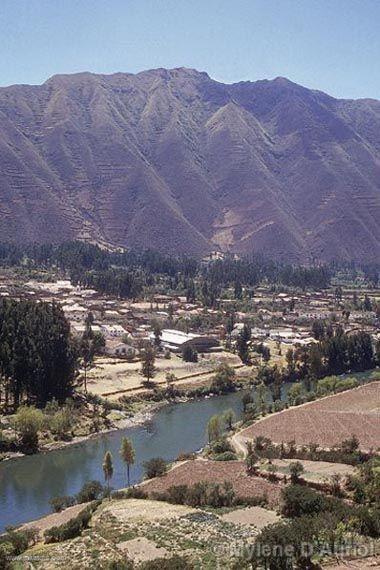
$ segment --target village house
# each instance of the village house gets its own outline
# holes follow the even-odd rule
[[[105,350],[106,354],[110,356],[121,357],[131,360],[136,356],[136,350],[133,346],[119,342],[109,341],[111,342],[107,342]]]
[[[121,337],[125,334],[127,334],[127,333],[126,329],[122,326],[118,324],[101,324],[101,329],[105,336],[110,338]]]

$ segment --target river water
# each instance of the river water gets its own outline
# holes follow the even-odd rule
[[[242,416],[241,391],[232,394],[165,406],[159,410],[147,424],[116,431],[58,450],[12,460],[0,463],[0,532],[10,525],[15,525],[38,518],[51,512],[49,501],[52,497],[76,494],[87,480],[103,480],[102,462],[105,453],[108,449],[113,454],[114,474],[110,485],[116,489],[126,486],[125,468],[119,457],[120,440],[124,436],[131,438],[136,451],[136,463],[131,469],[131,483],[141,482],[143,474],[143,462],[150,458],[160,456],[169,461],[173,460],[182,452],[197,451],[206,444],[206,429],[209,418],[230,408],[235,411],[237,418]]]

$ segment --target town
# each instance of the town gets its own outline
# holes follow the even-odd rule
[[[0,468],[6,487],[33,474],[33,492],[49,494],[38,506],[29,496],[29,484],[23,487],[33,509],[16,511],[11,501],[3,510],[4,520],[18,527],[0,537],[12,552],[39,554],[50,545],[49,555],[65,564],[74,538],[83,549],[72,566],[94,563],[99,537],[114,537],[100,546],[101,557],[112,565],[119,560],[120,540],[127,532],[126,553],[136,564],[168,559],[169,568],[191,568],[194,555],[204,567],[214,568],[225,554],[227,567],[268,559],[254,549],[241,557],[241,549],[258,548],[269,532],[285,532],[296,545],[300,538],[297,519],[307,512],[307,504],[324,497],[323,510],[338,509],[327,525],[324,512],[312,516],[318,532],[325,526],[335,535],[337,525],[355,519],[359,539],[372,555],[379,546],[368,543],[368,536],[378,537],[376,508],[372,506],[376,485],[380,429],[378,418],[380,346],[380,292],[374,267],[296,267],[216,253],[199,260],[172,258],[153,252],[106,252],[93,245],[75,242],[42,249],[11,250],[0,244],[0,304],[4,315],[0,330],[2,348]],[[65,466],[71,465],[71,452],[81,476],[73,483],[65,481]],[[38,457],[38,465],[26,474],[23,468],[24,455]],[[185,534],[195,541],[193,550],[182,547]],[[181,522],[181,530],[175,537],[172,532],[173,518]],[[58,469],[48,460],[55,453],[61,454]],[[232,539],[232,552],[222,550],[227,535]],[[304,541],[311,540],[307,524],[303,526]],[[188,517],[199,516],[203,519],[189,526]],[[355,504],[361,501],[369,502],[364,512]],[[354,505],[349,512],[343,509],[346,500]],[[158,524],[162,539],[151,533]],[[52,493],[58,481],[63,493]],[[369,477],[365,487],[363,482],[365,468]],[[37,568],[51,569],[43,561]],[[127,486],[122,462],[127,466]]]

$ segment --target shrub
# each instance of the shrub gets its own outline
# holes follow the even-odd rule
[[[299,517],[305,515],[315,515],[324,512],[333,512],[342,519],[353,511],[350,507],[342,501],[334,497],[326,496],[305,486],[299,485],[290,485],[282,491],[283,506],[282,507],[282,514],[287,517]]]
[[[236,387],[234,383],[235,377],[235,370],[227,364],[220,364],[217,369],[210,388],[212,392],[220,394],[235,391]]]
[[[289,469],[291,480],[293,484],[297,483],[300,477],[304,472],[304,467],[302,463],[298,461],[290,463],[289,468]]]
[[[172,486],[162,493],[156,493],[153,495],[155,499],[177,504],[186,504],[195,507],[203,506],[207,505],[217,507],[234,505],[235,499],[235,493],[232,485],[229,481],[225,481],[222,485],[218,483],[209,483],[205,481],[201,481],[191,486],[183,485]]]
[[[211,449],[212,453],[218,454],[230,451],[234,451],[229,441],[225,438],[211,442],[213,443],[210,446],[210,451]]]
[[[168,488],[166,493],[167,501],[171,503],[178,504],[186,504],[189,490],[189,487],[186,485],[176,485]]]
[[[77,503],[83,503],[93,501],[98,499],[104,495],[105,489],[103,485],[99,482],[95,480],[91,480],[93,481],[86,482],[76,496]]]
[[[196,458],[196,453],[192,452],[180,452],[175,460],[178,461],[195,460]]]
[[[144,462],[143,464],[146,478],[150,479],[156,477],[161,476],[166,473],[167,469],[167,464],[164,459],[160,457],[156,457]]]
[[[12,545],[10,542],[6,542],[4,541],[5,542],[0,542],[0,568],[4,570],[7,570],[11,568],[11,558],[14,554]]]
[[[380,507],[371,508],[364,506],[358,509],[356,513],[355,521],[355,525],[360,533],[373,538],[380,538]]]
[[[50,428],[53,434],[57,435],[61,439],[67,439],[71,436],[71,432],[73,425],[74,421],[74,417],[72,412],[67,406],[65,408],[56,412],[53,416],[50,421]]]
[[[127,489],[126,494],[127,498],[146,499],[148,498],[148,495],[142,488],[138,487],[131,487]]]
[[[15,428],[20,433],[21,441],[23,448],[26,453],[32,453],[36,451],[38,447],[38,433],[42,426],[44,417],[42,412],[34,407],[21,406],[18,410],[15,417]]]
[[[237,455],[233,452],[231,451],[227,451],[220,454],[215,455],[213,458],[214,460],[219,461],[230,461],[237,460]]]
[[[83,529],[87,528],[93,512],[99,504],[99,502],[95,501],[89,505],[81,512],[77,516],[66,523],[58,527],[53,527],[45,531],[44,535],[46,543],[62,542],[66,540],[74,538],[80,535]]]
[[[62,496],[60,497],[55,497],[50,500],[49,503],[52,508],[53,512],[60,512],[65,509],[75,504],[75,498],[71,496]]]

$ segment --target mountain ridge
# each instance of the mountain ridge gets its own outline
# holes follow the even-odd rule
[[[41,85],[18,85],[0,88],[0,240],[46,242],[77,238],[115,246],[152,247],[169,252],[203,254],[214,249],[244,253],[258,252],[289,261],[347,259],[380,262],[380,102],[372,99],[337,99],[320,91],[307,89],[285,78],[226,84],[211,79],[207,73],[185,68],[159,69],[136,73],[95,74],[88,72],[54,75]]]

